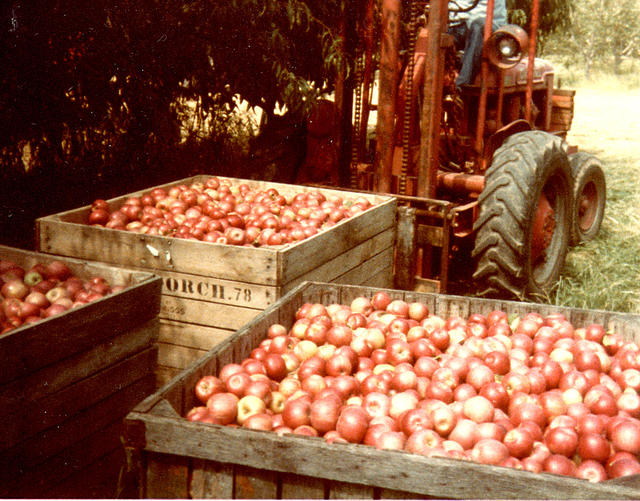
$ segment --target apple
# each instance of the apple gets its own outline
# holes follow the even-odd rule
[[[494,417],[495,409],[492,403],[486,398],[480,395],[476,395],[464,401],[463,408],[463,416],[477,423],[483,423],[492,421]]]
[[[227,392],[213,394],[207,401],[206,406],[209,410],[212,416],[224,425],[229,424],[235,421],[237,415],[239,398],[235,394]]]
[[[395,394],[391,396],[389,414],[392,418],[397,419],[403,412],[416,408],[419,401],[419,397],[415,391],[407,390]]]
[[[498,440],[490,438],[485,438],[477,441],[474,445],[471,451],[471,458],[475,461],[485,464],[494,465],[499,465],[505,461],[509,456],[509,452],[507,447],[505,444]]]
[[[634,454],[640,454],[640,421],[633,418],[626,418],[628,419],[623,419],[618,423],[613,425],[610,434],[610,439],[613,446],[617,451],[625,451]]]
[[[552,428],[548,428],[544,435],[544,440],[552,454],[560,454],[567,457],[572,457],[578,448],[579,438],[577,433],[574,429],[567,426],[557,426]]]
[[[337,422],[340,415],[340,411],[342,407],[342,400],[328,397],[324,397],[311,402],[309,418],[311,426],[317,430],[320,434],[324,434],[332,430],[336,429]]]
[[[360,406],[354,405],[346,405],[341,411],[336,425],[336,429],[342,438],[352,443],[361,443],[366,433],[368,425],[369,419],[368,415],[364,409]]]
[[[217,377],[213,375],[205,375],[195,384],[195,393],[198,400],[204,404],[206,404],[208,400],[213,394],[225,391],[225,384]]]
[[[250,415],[244,419],[242,425],[244,428],[267,431],[271,431],[273,428],[273,416],[265,412],[257,412]]]

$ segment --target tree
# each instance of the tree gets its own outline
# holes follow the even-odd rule
[[[317,95],[331,89],[331,75],[341,63],[337,28],[342,0],[228,0],[220,3],[201,0],[72,0],[34,0],[27,2],[12,0],[0,4],[0,51],[5,55],[0,75],[0,107],[4,113],[0,133],[0,224],[24,217],[25,224],[40,213],[66,209],[88,203],[93,196],[112,196],[204,171],[236,175],[243,159],[238,154],[233,109],[238,96],[272,114],[276,104],[285,105],[296,122],[309,112]],[[181,110],[186,103],[195,104],[197,113],[209,119],[210,131],[205,138],[183,128]]]
[[[583,0],[576,3],[569,22],[565,35],[554,42],[554,50],[569,57],[579,54],[584,65],[586,78],[590,77],[594,63],[601,63],[612,64],[615,73],[619,73],[623,57],[637,55],[640,48],[640,6],[636,0]]]

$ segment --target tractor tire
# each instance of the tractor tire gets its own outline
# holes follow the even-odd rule
[[[479,211],[474,227],[476,237],[472,255],[476,263],[476,270],[473,276],[480,294],[489,297],[512,299],[533,299],[546,297],[556,284],[566,256],[571,231],[572,179],[569,161],[560,138],[541,131],[527,131],[511,135],[496,151],[491,164],[485,174],[485,187],[478,199]]]
[[[572,217],[572,229],[570,241],[570,245],[576,245],[594,239],[599,232],[605,209],[606,197],[606,183],[602,165],[596,157],[587,153],[579,152],[569,156],[574,181],[573,190],[573,199],[574,203]]]

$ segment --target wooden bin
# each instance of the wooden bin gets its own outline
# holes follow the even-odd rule
[[[115,496],[118,474],[124,462],[121,440],[123,429],[122,420],[135,405],[154,391],[157,348],[153,345],[158,336],[161,280],[153,274],[64,258],[74,274],[83,278],[102,276],[112,285],[126,285],[125,289],[45,320],[11,330],[0,338],[0,497],[72,497]],[[0,259],[8,259],[27,269],[37,262],[46,263],[52,260],[52,256],[0,246]]]
[[[126,447],[132,468],[131,475],[138,480],[139,496],[149,498],[351,498],[369,499],[392,498],[525,498],[545,499],[576,498],[585,499],[640,498],[640,479],[635,476],[595,484],[574,478],[478,464],[468,461],[428,457],[399,451],[383,451],[365,445],[347,444],[327,444],[322,438],[291,435],[280,436],[276,433],[190,422],[182,416],[195,404],[194,385],[202,375],[216,373],[225,363],[243,361],[265,336],[268,326],[275,322],[290,326],[296,310],[305,302],[338,303],[348,304],[359,295],[372,295],[375,289],[335,284],[306,283],[301,285],[221,344],[160,391],[144,400],[126,418]],[[472,312],[487,314],[495,309],[522,316],[532,310],[545,315],[560,311],[577,326],[598,322],[630,339],[637,339],[640,328],[640,316],[424,293],[389,291],[393,298],[425,302],[432,312],[441,316],[459,315],[465,318]]]
[[[88,226],[86,222],[90,207],[84,207],[37,220],[38,249],[43,252],[92,260],[152,271],[160,276],[163,281],[158,361],[158,384],[162,385],[203,355],[210,349],[253,318],[302,281],[333,282],[391,288],[396,206],[396,198],[265,182],[230,179],[235,186],[244,181],[253,189],[275,188],[284,196],[301,192],[320,191],[326,194],[338,194],[347,199],[363,196],[376,205],[368,210],[293,246],[251,248],[140,234]],[[128,197],[148,192],[151,188],[108,201],[111,208],[120,207]],[[210,176],[197,176],[168,184],[163,187],[205,180]]]

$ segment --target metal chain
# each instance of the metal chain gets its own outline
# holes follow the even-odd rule
[[[414,57],[416,38],[417,0],[411,0],[410,5],[410,14],[408,40],[407,61],[407,73],[405,93],[405,98],[403,114],[403,128],[402,147],[401,172],[398,190],[400,194],[406,194],[406,181],[409,164],[411,136],[411,129],[413,106],[413,96],[414,92],[413,85],[413,79],[415,62]]]

